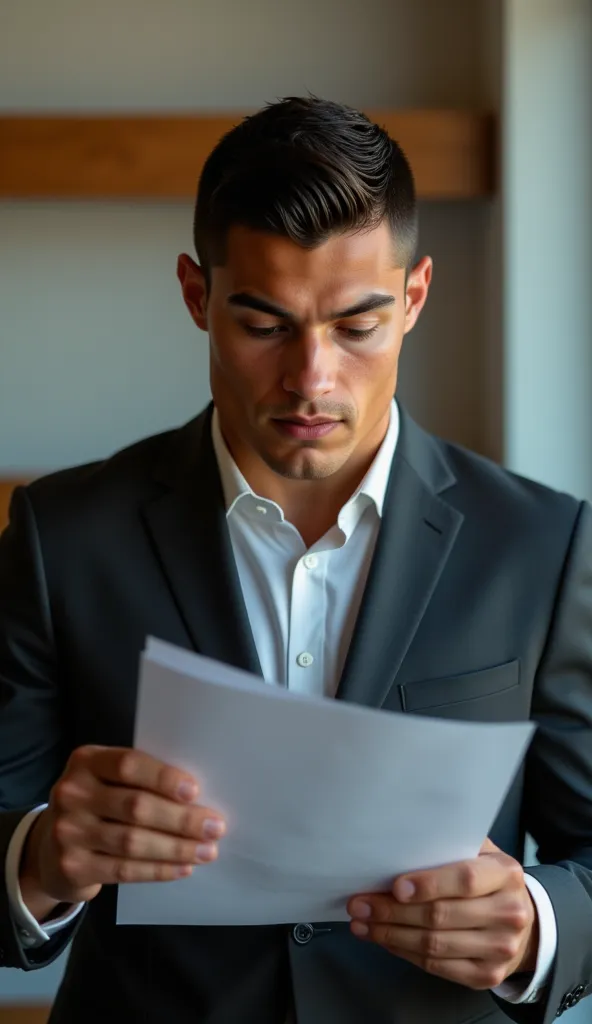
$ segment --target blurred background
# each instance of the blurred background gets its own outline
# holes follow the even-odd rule
[[[435,276],[428,307],[405,345],[400,396],[423,425],[555,487],[592,499],[592,3],[588,0],[357,0],[216,0],[104,0],[99,4],[76,0],[0,0],[0,124],[3,115],[223,113],[246,111],[286,95],[311,92],[373,111],[446,110],[493,114],[496,134],[495,155],[483,154],[491,163],[492,183],[470,195],[422,200],[420,252],[434,256]],[[189,419],[208,402],[207,339],[190,323],[176,286],[175,263],[179,251],[191,251],[192,199],[16,197],[2,184],[2,133],[0,129],[0,483],[101,457],[134,440]],[[30,974],[0,972],[0,1021],[43,1021],[26,1005],[50,1003],[62,966]],[[570,1011],[570,1021],[592,1022],[592,1004]],[[34,171],[43,176],[43,156],[36,151]]]

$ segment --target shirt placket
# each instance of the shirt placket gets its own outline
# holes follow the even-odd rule
[[[287,654],[287,673],[288,689],[311,695],[323,696],[325,688],[324,642],[327,612],[325,579],[330,552],[317,553],[309,551],[300,558],[294,567],[291,584]]]

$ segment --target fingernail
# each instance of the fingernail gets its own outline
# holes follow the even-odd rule
[[[369,929],[367,925],[361,922],[357,921],[353,921],[351,925],[351,929],[354,935],[358,937],[364,937],[368,935]]]
[[[352,917],[359,918],[369,918],[371,915],[371,909],[370,905],[362,901],[355,901],[352,905]]]
[[[219,819],[206,819],[203,824],[203,833],[206,839],[219,839],[224,835],[225,829],[225,823]]]
[[[197,796],[197,788],[195,784],[189,781],[184,781],[179,784],[177,792],[180,798],[188,802],[194,800]]]
[[[193,867],[190,865],[184,865],[177,868],[177,873],[178,877],[187,877],[191,875],[193,871]]]
[[[412,898],[416,891],[415,885],[410,880],[400,880],[395,883],[395,896],[401,901],[406,901]]]
[[[201,843],[196,845],[195,852],[196,861],[209,861],[215,859],[217,851],[216,844],[214,843]]]

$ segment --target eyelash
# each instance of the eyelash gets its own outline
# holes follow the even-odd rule
[[[365,330],[358,330],[351,328],[341,328],[342,332],[346,334],[351,340],[356,340],[360,341],[368,339],[378,330],[378,325],[374,325],[373,327]],[[252,336],[258,338],[266,338],[273,337],[278,331],[278,327],[263,328],[259,328],[249,325],[245,325],[246,332]]]

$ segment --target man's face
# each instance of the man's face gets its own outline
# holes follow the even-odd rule
[[[386,223],[368,232],[336,235],[313,250],[304,249],[288,239],[238,226],[229,231],[225,266],[212,268],[210,291],[207,295],[202,271],[187,255],[179,258],[179,274],[185,299],[195,323],[210,334],[211,388],[225,437],[238,461],[257,457],[276,473],[286,478],[308,480],[328,477],[344,467],[351,458],[376,448],[384,435],[397,382],[398,363],[404,335],[414,325],[428,293],[432,262],[427,257],[412,270],[405,286],[405,270],[393,266],[393,238]]]

